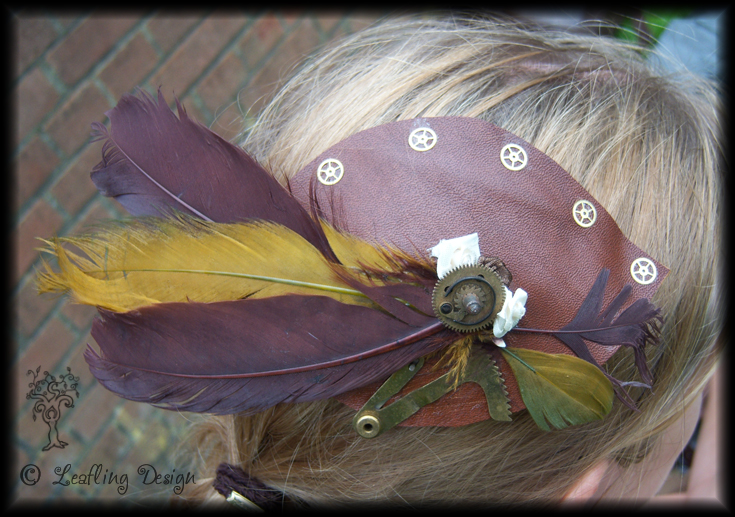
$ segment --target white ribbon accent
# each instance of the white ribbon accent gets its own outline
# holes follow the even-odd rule
[[[437,258],[437,275],[440,280],[451,270],[459,266],[477,264],[480,258],[479,239],[477,232],[460,237],[451,239],[443,239],[435,246],[429,250],[432,256]]]
[[[521,288],[516,289],[515,295],[508,288],[504,286],[506,293],[505,302],[503,307],[498,314],[493,325],[493,333],[496,338],[502,338],[508,332],[517,325],[519,321],[526,313],[525,304],[528,297],[527,293]]]

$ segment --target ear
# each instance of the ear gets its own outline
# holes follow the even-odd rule
[[[609,460],[602,460],[595,465],[589,470],[582,475],[572,487],[563,499],[563,503],[581,503],[590,499],[596,492],[610,464]]]

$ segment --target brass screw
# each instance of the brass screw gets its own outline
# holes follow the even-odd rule
[[[462,302],[463,306],[470,314],[475,315],[479,313],[484,307],[479,298],[475,293],[469,293],[463,297]]]
[[[358,419],[356,426],[357,433],[366,438],[372,438],[378,435],[380,431],[380,421],[374,414],[365,414]]]

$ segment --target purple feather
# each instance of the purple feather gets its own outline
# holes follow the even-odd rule
[[[211,221],[228,223],[250,219],[261,219],[276,222],[300,234],[332,261],[337,261],[320,226],[294,198],[274,178],[243,150],[227,142],[204,126],[189,118],[184,108],[177,100],[178,118],[168,107],[159,89],[157,102],[146,92],[140,91],[140,96],[124,95],[115,108],[106,113],[111,122],[109,131],[100,123],[93,123],[95,140],[104,140],[103,159],[91,172],[92,181],[103,195],[116,198],[132,215],[166,215],[173,211],[179,211]]]
[[[170,409],[221,414],[239,412],[253,413],[282,402],[301,402],[327,398],[381,379],[413,360],[445,346],[452,333],[436,320],[419,330],[379,311],[360,306],[342,304],[326,296],[290,296],[211,303],[176,303],[160,304],[125,313],[116,313],[100,310],[101,316],[93,325],[92,334],[100,347],[101,356],[89,347],[84,355],[93,374],[106,388],[127,399],[146,402]]]
[[[645,346],[650,343],[654,345],[658,342],[662,318],[658,309],[645,298],[637,300],[619,315],[615,317],[627,300],[632,290],[631,285],[625,285],[603,313],[601,312],[605,290],[609,276],[610,270],[604,268],[599,274],[588,294],[571,322],[557,331],[519,328],[515,331],[549,333],[559,339],[579,357],[602,369],[590,352],[585,339],[606,346],[627,346],[633,348],[635,362],[644,383],[630,382],[624,383],[604,373],[612,383],[618,397],[631,409],[637,409],[633,400],[622,388],[629,385],[650,388],[653,378],[646,361]]]

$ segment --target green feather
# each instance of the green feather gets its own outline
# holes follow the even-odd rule
[[[523,401],[537,425],[546,431],[550,430],[549,424],[558,429],[585,423],[602,418],[611,411],[614,394],[612,384],[600,369],[588,362],[571,355],[561,354],[549,354],[525,349],[507,348],[500,351],[511,367],[516,378]]]

